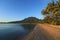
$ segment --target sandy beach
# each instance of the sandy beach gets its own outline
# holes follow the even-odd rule
[[[24,38],[23,40],[60,40],[60,26],[56,26],[48,24],[37,24],[33,31],[30,33],[25,37]]]

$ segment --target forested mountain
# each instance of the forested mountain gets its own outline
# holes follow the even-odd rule
[[[26,18],[20,21],[13,21],[8,23],[36,23],[40,21],[41,20],[35,17],[29,17],[27,18]]]

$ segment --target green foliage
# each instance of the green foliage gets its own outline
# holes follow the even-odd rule
[[[51,24],[56,25],[57,23],[58,22],[52,21]]]
[[[44,21],[46,23],[54,24],[55,25],[60,24],[60,0],[56,1],[49,2],[46,8],[42,10],[42,14],[45,16]]]

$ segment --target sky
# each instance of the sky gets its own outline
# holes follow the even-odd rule
[[[44,18],[42,14],[41,13],[42,10],[45,9],[45,8],[47,5],[51,0],[0,0],[0,22],[2,22],[7,21],[5,22],[10,21],[23,20],[24,18],[31,17],[36,17],[40,19],[43,19]]]

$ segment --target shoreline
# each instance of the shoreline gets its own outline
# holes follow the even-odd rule
[[[60,40],[60,32],[59,31],[60,29],[57,29],[53,27],[50,26],[52,25],[46,24],[37,24],[32,32],[30,33],[25,37],[23,37],[25,38],[21,40]]]

